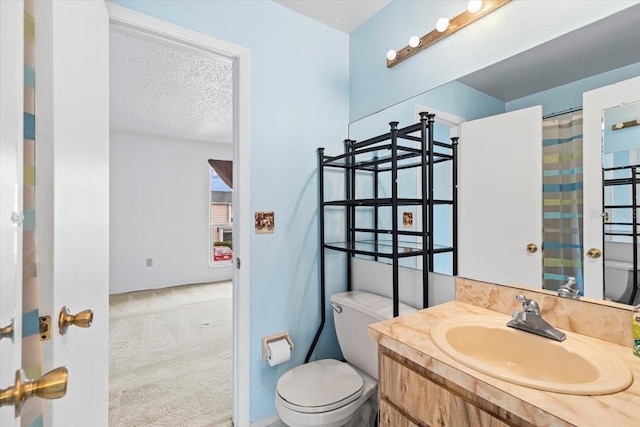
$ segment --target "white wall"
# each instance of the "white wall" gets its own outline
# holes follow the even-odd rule
[[[357,258],[352,258],[352,290],[369,292],[384,296],[388,298],[393,298],[392,285],[392,268],[390,264]],[[422,270],[399,266],[399,301],[418,309],[422,309]],[[455,300],[455,277],[436,273],[429,273],[428,300],[429,298],[429,307]]]
[[[232,145],[183,140],[176,140],[160,137],[119,131],[112,129],[110,151],[111,168],[110,173],[110,294],[185,284],[210,282],[231,279],[233,272],[231,265],[209,268],[209,158],[232,160]],[[146,267],[145,258],[153,258],[153,267]]]

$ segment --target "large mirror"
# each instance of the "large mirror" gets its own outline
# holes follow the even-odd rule
[[[582,93],[640,76],[640,49],[637,42],[638,30],[640,26],[640,4],[630,8],[500,62],[438,87],[405,100],[366,117],[353,121],[349,126],[349,139],[363,140],[388,131],[389,121],[399,121],[401,126],[416,123],[419,110],[426,108],[431,112],[436,112],[436,139],[442,139],[455,136],[460,122],[470,121],[514,111],[541,104],[544,118],[552,118],[557,122],[566,118],[561,113],[574,112],[574,122],[581,122]],[[518,280],[518,284],[555,290],[570,276],[575,276],[579,287],[583,290],[584,279],[582,265],[585,249],[580,240],[582,223],[582,210],[579,206],[573,214],[559,209],[559,231],[570,231],[578,236],[577,242],[558,245],[562,248],[560,256],[540,258],[545,273],[534,283],[529,280]],[[626,261],[629,266],[633,264],[633,245],[626,241],[620,242],[613,238],[607,240],[603,235],[603,252],[606,257]],[[629,304],[630,292],[607,291],[607,286],[613,287],[622,279],[605,277],[604,297]],[[581,166],[579,162],[570,167],[578,177],[571,187],[581,190],[571,197],[581,199],[582,185],[586,192],[590,183],[581,182]],[[451,260],[435,258],[434,269],[437,273],[452,274]],[[640,165],[640,155],[635,152],[627,157]],[[592,191],[603,191],[599,184]],[[573,215],[577,221],[565,220]],[[450,227],[450,222],[444,221],[444,227]],[[605,151],[608,138],[605,133]],[[573,203],[560,201],[560,205]],[[629,268],[627,277],[634,271]],[[618,255],[626,250],[623,258]]]

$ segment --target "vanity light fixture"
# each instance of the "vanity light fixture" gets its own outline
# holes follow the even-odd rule
[[[483,9],[483,1],[481,0],[472,0],[468,2],[467,10],[471,13],[476,13]]]
[[[626,128],[640,125],[640,119],[635,119],[637,120],[633,120],[625,122],[620,122],[612,125],[611,128],[613,131],[618,130]]]
[[[450,20],[443,18],[438,19],[435,29],[419,38],[415,36],[410,39],[410,44],[399,50],[391,50],[387,52],[387,67],[391,68],[437,42],[498,9],[512,0],[485,0],[483,1],[470,1],[467,9]],[[414,46],[415,42],[414,37],[418,38],[419,42]],[[471,10],[477,10],[476,12],[471,12]]]
[[[450,26],[450,22],[448,18],[442,17],[437,20],[436,25],[436,30],[441,33],[446,31]]]

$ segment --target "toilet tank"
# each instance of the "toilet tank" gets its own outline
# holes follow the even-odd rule
[[[378,378],[378,366],[377,344],[367,336],[367,328],[369,324],[393,318],[393,300],[379,295],[358,291],[350,291],[332,295],[330,299],[333,307],[333,312],[337,337],[345,360],[374,378]],[[407,305],[400,303],[400,315],[416,311],[415,309]]]

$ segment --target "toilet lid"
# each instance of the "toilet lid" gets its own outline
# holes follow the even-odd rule
[[[339,408],[348,404],[359,398],[363,392],[364,380],[353,368],[346,363],[331,359],[325,359],[301,365],[288,371],[277,382],[277,392],[281,399],[283,405],[297,412],[314,413],[325,412]]]

